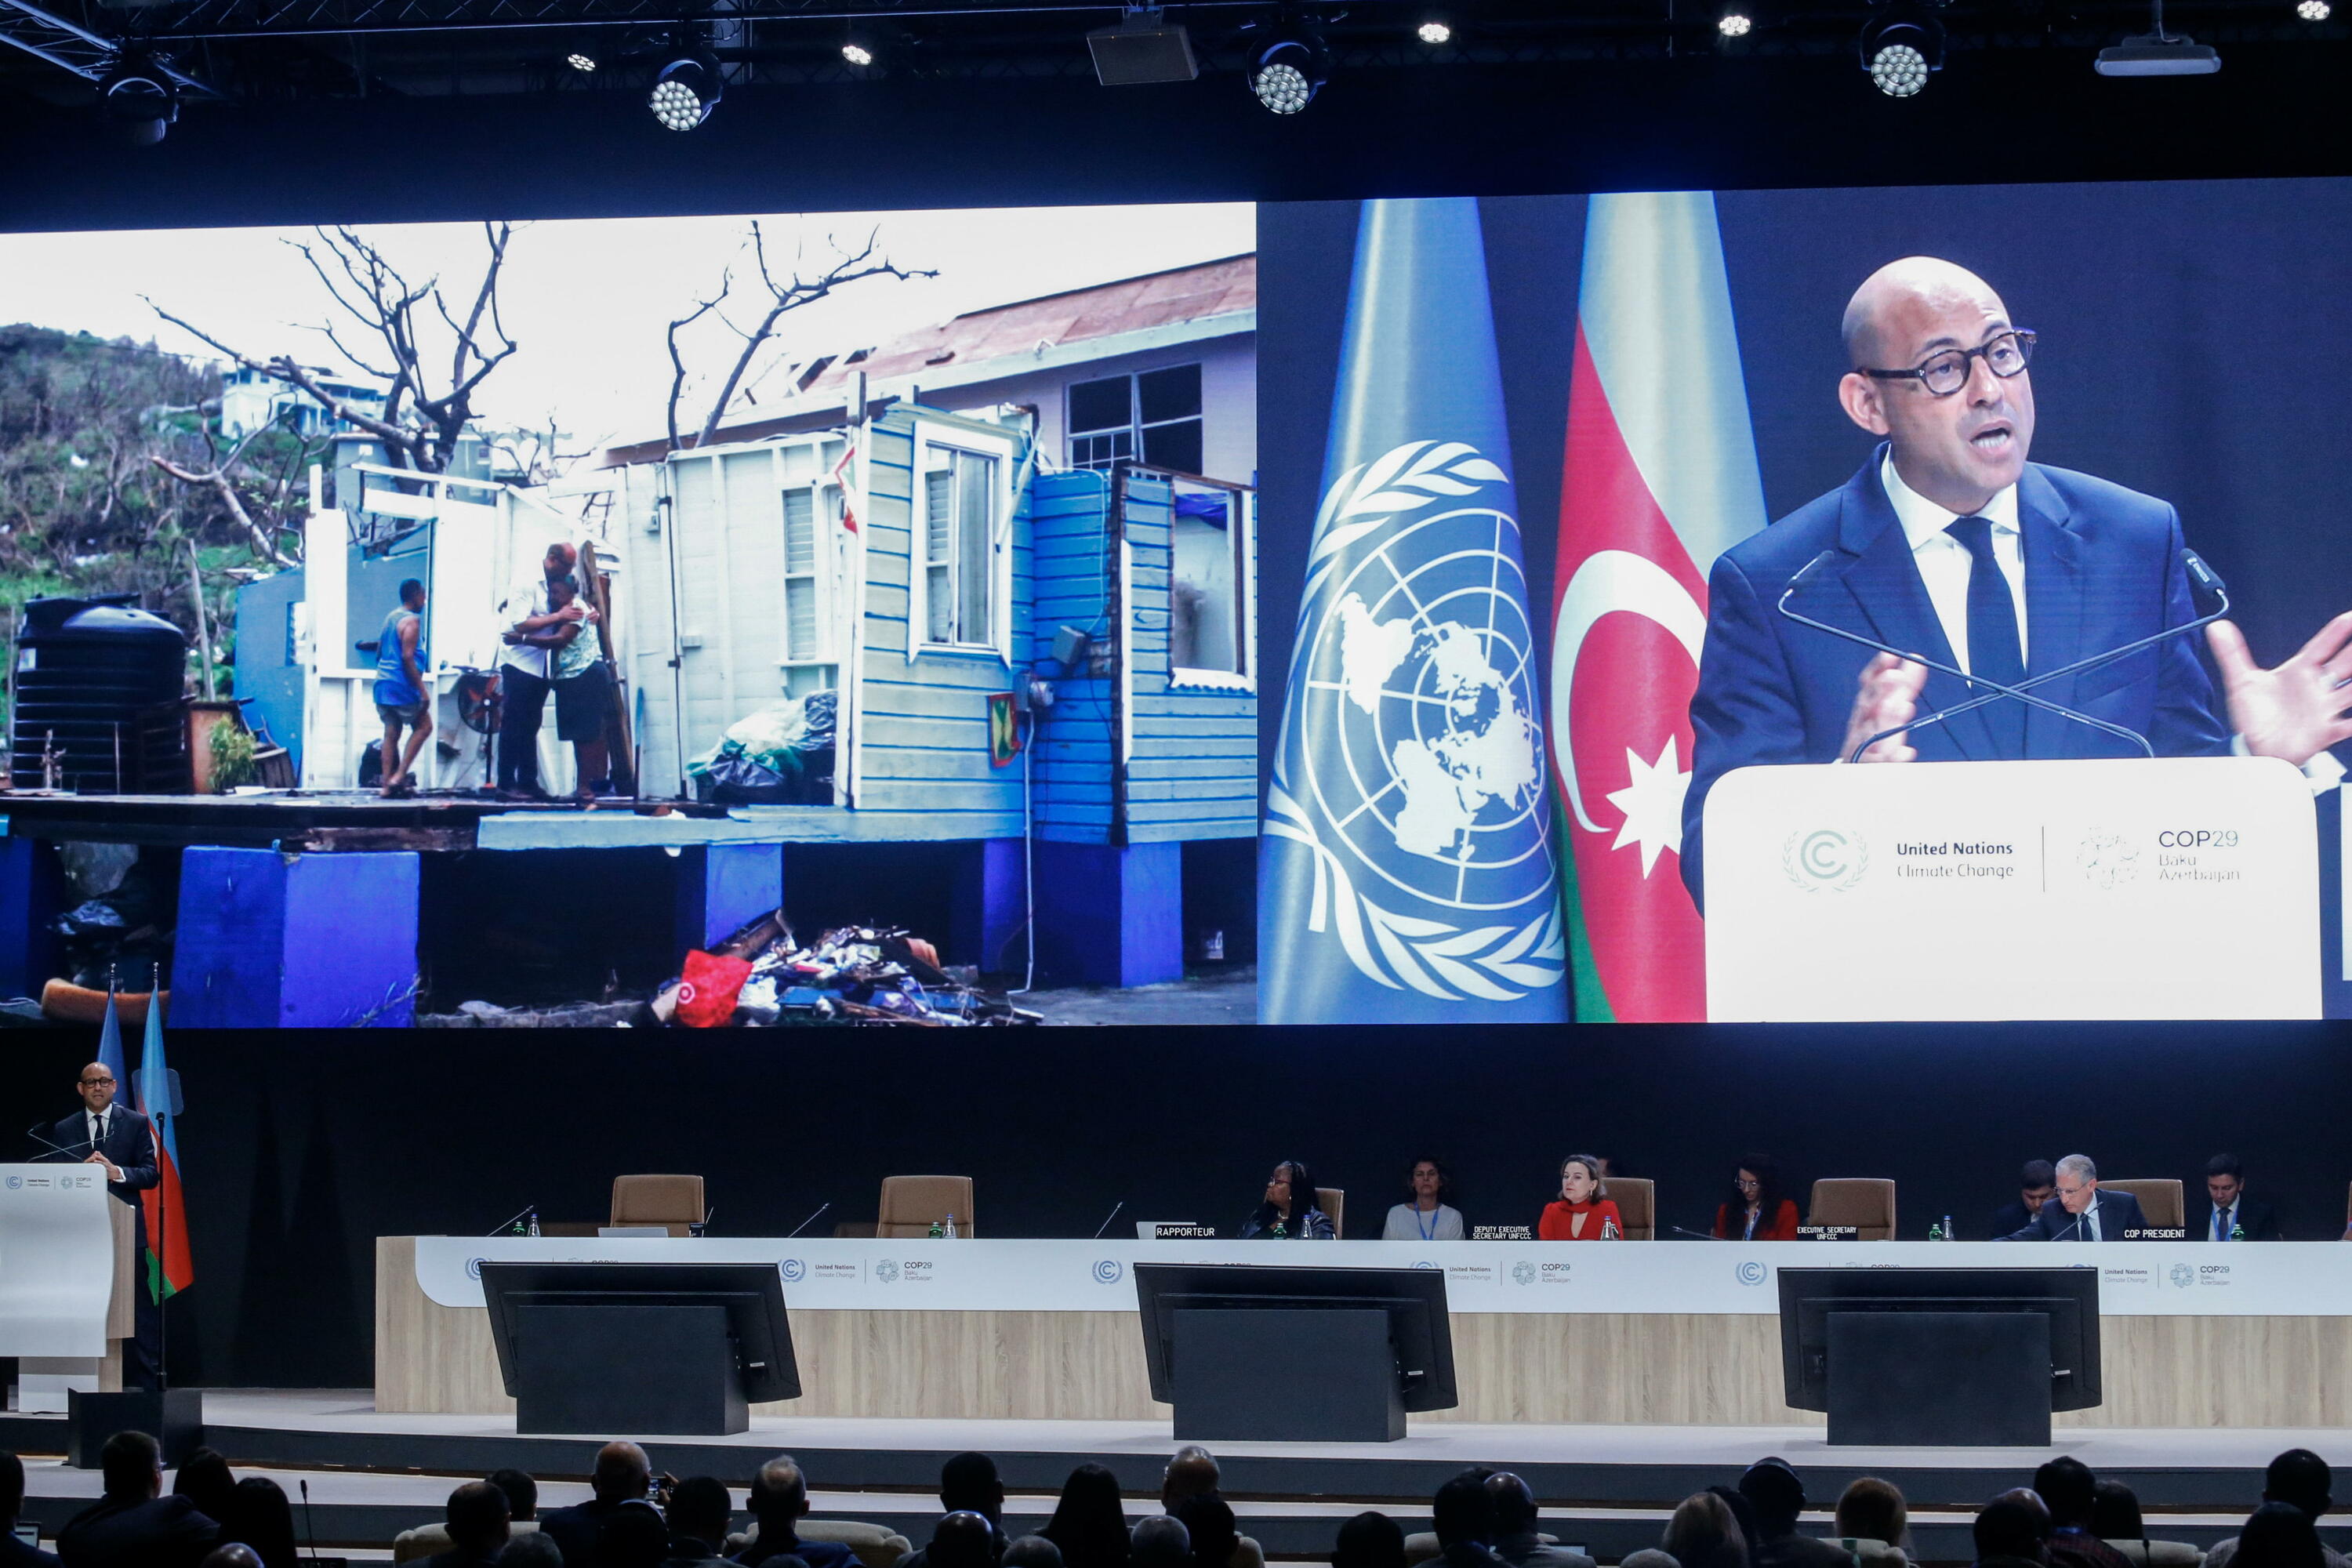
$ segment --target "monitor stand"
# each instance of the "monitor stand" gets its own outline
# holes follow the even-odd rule
[[[1833,1446],[2048,1447],[2051,1440],[2051,1360],[2048,1317],[2037,1312],[1861,1311],[1832,1311],[1828,1314],[1828,1443]]]
[[[750,1421],[724,1306],[637,1304],[519,1305],[514,1315],[518,1434],[723,1436],[748,1432]]]
[[[1388,1442],[1404,1438],[1406,1426],[1387,1312],[1377,1309],[1180,1309],[1174,1311],[1171,1380],[1175,1437],[1180,1441],[1217,1440]]]

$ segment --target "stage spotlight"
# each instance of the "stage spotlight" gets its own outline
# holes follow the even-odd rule
[[[707,120],[724,94],[720,65],[699,42],[682,39],[658,71],[647,104],[658,123],[668,130],[682,132],[692,130]]]
[[[1288,115],[1303,111],[1328,78],[1329,54],[1317,28],[1299,17],[1286,16],[1280,20],[1246,30],[1252,48],[1247,79],[1251,90],[1264,107],[1275,114]]]
[[[1422,21],[1417,29],[1417,36],[1423,43],[1433,47],[1444,45],[1451,41],[1453,36],[1450,25],[1443,18],[1432,17]]]
[[[170,125],[175,121],[179,108],[176,84],[142,48],[131,48],[119,54],[110,70],[99,85],[99,98],[107,115],[131,145],[152,145],[163,141]]]
[[[566,55],[565,62],[572,69],[583,74],[593,74],[597,68],[598,63],[594,58],[583,52],[574,51]]]
[[[874,55],[864,44],[853,39],[844,43],[841,49],[844,59],[851,66],[860,68],[870,67],[874,62]]]
[[[2298,0],[2295,9],[2296,16],[2306,22],[2317,23],[2328,20],[2333,12],[2329,0]]]
[[[1860,39],[1860,65],[1881,92],[1892,97],[1906,98],[1917,95],[1925,87],[1930,73],[1942,68],[1945,41],[1944,28],[1928,6],[1907,0],[1892,0],[1879,6],[1863,30]]]
[[[1725,13],[1719,19],[1717,25],[1719,34],[1726,38],[1739,38],[1752,32],[1753,20],[1742,11],[1735,9]]]

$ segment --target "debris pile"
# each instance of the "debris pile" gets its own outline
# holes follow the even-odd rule
[[[116,977],[125,985],[142,983],[169,965],[176,912],[170,896],[142,862],[130,864],[114,886],[52,920],[50,929],[60,940],[60,970],[65,978],[84,988],[104,989]]]
[[[985,993],[943,966],[933,944],[903,930],[855,926],[829,930],[812,944],[801,945],[779,911],[744,928],[711,952],[688,953],[679,978],[666,985],[651,1005],[656,1021],[697,1027],[854,1024],[924,1026],[1003,1026],[1038,1024],[1042,1016]]]
[[[713,750],[688,762],[688,770],[700,798],[724,805],[770,804],[824,805],[832,801],[836,713],[836,693],[829,688],[756,710],[730,727]]]

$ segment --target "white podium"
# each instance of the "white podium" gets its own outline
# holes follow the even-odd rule
[[[18,1358],[19,1408],[26,1413],[65,1413],[68,1389],[111,1392],[121,1388],[121,1342],[134,1333],[133,1210],[110,1195],[99,1168],[71,1163],[0,1164],[0,1355]]]
[[[2221,758],[1750,767],[1727,773],[1708,794],[1704,818],[1706,969],[1709,1021],[2083,1020],[2317,1018],[2322,1009],[2315,810],[2305,779],[2284,761]]]

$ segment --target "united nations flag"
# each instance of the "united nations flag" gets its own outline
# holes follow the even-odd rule
[[[1340,374],[1260,856],[1261,1020],[1271,1023],[1542,1022],[1566,1018],[1565,955],[1535,655],[1476,202],[1460,198],[1366,203],[1360,224]]]

